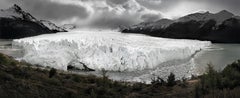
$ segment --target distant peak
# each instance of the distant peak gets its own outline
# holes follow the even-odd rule
[[[209,11],[199,10],[201,11],[197,11],[194,13],[203,13],[201,14],[209,13]]]
[[[21,7],[16,4],[15,4],[9,9],[21,10],[22,10]]]
[[[218,13],[230,13],[230,12],[226,10],[223,10]]]
[[[210,12],[209,11],[205,11],[205,14],[210,14]]]
[[[226,10],[223,10],[217,13],[218,14],[225,14],[232,15],[233,17],[234,14]]]

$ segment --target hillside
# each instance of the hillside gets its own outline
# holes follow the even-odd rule
[[[0,10],[0,38],[3,39],[13,39],[26,37],[39,35],[42,34],[52,33],[61,32],[65,32],[67,31],[63,29],[48,21],[40,21],[38,20],[29,13],[26,12],[22,10],[19,6],[15,4],[15,5],[11,7],[8,9]]]
[[[137,33],[144,34],[152,36],[169,38],[184,39],[191,39],[206,40],[211,41],[217,43],[240,43],[240,38],[239,40],[240,34],[240,21],[238,17],[231,13],[225,10],[224,10],[214,14],[209,12],[201,13],[194,13],[180,18],[175,20],[163,19],[156,21],[158,22],[144,23],[140,23],[140,24],[124,28],[121,29],[121,32],[126,33]],[[168,20],[167,25],[166,24],[166,20]]]
[[[174,75],[169,75],[168,80],[164,82],[159,76],[152,80],[152,84],[136,83],[131,83],[114,81],[107,79],[107,71],[102,70],[102,77],[98,77],[91,75],[87,76],[72,74],[69,72],[64,72],[50,68],[45,68],[39,67],[23,62],[19,62],[8,56],[0,54],[0,97],[3,98],[43,98],[82,98],[80,97],[89,98],[150,98],[154,97],[175,98],[202,98],[200,97],[209,98],[220,98],[218,97],[227,98],[238,98],[239,96],[240,87],[239,86],[240,62],[238,61],[231,64],[220,73],[213,70],[210,67],[206,74],[202,76],[194,78],[191,80],[187,80],[183,78],[182,81],[175,81]]]

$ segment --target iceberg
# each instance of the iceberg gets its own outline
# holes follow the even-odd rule
[[[99,31],[101,30],[89,31],[80,30],[78,31],[73,31],[65,33],[48,34],[25,38],[13,40],[13,47],[23,48],[24,54],[20,59],[32,64],[36,64],[44,66],[48,66],[63,70],[67,70],[67,65],[72,64],[76,67],[82,68],[84,63],[88,68],[99,70],[103,69],[113,71],[137,71],[155,69],[160,69],[166,67],[181,65],[184,66],[181,64],[192,62],[191,59],[197,52],[211,45],[211,42],[207,41],[190,40],[180,39],[172,39],[152,37],[143,35],[135,34],[123,34],[119,32],[113,31]],[[188,69],[191,70],[191,68]]]

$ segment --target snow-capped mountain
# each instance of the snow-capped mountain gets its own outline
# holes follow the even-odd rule
[[[187,22],[192,20],[199,21],[205,21],[213,19],[214,20],[218,23],[216,24],[221,24],[224,20],[234,17],[234,14],[231,13],[225,10],[221,11],[215,14],[209,12],[201,13],[196,13],[185,16],[178,19],[176,20],[179,22]]]
[[[159,20],[155,22],[145,22],[141,23],[138,25],[134,25],[133,28],[150,29],[148,28],[152,29],[163,28],[167,27],[175,21],[167,19],[166,19],[163,19]]]
[[[63,29],[48,21],[40,21],[38,20],[29,13],[26,12],[22,10],[19,6],[15,4],[11,7],[7,9],[4,9],[0,10],[0,38],[8,39],[12,39],[25,37],[32,36],[49,33],[62,32],[63,32],[67,31]]]
[[[72,30],[77,28],[77,26],[73,24],[65,24],[62,26],[60,27],[66,30]]]
[[[66,32],[66,29],[65,29],[61,27],[56,26],[55,24],[49,21],[45,20],[40,20],[41,24],[42,23],[51,30],[53,31],[60,32]]]
[[[0,18],[4,18],[17,19],[25,20],[30,21],[37,22],[38,20],[31,15],[32,14],[27,13],[21,9],[18,5],[14,4],[13,6],[7,9],[1,9],[0,12]]]
[[[121,32],[126,33],[138,33],[143,34],[160,37],[175,38],[186,39],[190,39],[207,40],[215,42],[240,43],[240,39],[239,39],[235,36],[240,36],[240,20],[239,16],[235,16],[235,15],[225,10],[219,12],[214,14],[209,12],[197,13],[190,14],[179,18],[180,19],[172,20],[162,19],[158,21],[154,22],[142,23],[121,29]],[[161,21],[166,21],[164,22]]]

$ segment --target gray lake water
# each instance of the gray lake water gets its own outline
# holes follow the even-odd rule
[[[215,69],[219,71],[220,71],[226,67],[226,65],[230,64],[239,59],[240,59],[240,44],[213,44],[211,49],[207,49],[200,52],[195,56],[195,62],[200,71],[203,71],[207,64],[212,64]]]
[[[20,49],[16,49],[12,48],[12,40],[10,40],[0,39],[0,53],[2,53],[13,57],[16,58],[23,56],[23,51]]]

